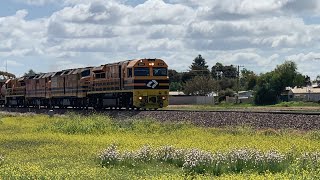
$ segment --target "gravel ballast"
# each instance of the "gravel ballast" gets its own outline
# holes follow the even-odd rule
[[[242,112],[232,111],[228,112],[196,111],[134,111],[104,110],[97,113],[103,113],[112,117],[116,119],[122,120],[127,119],[140,119],[149,118],[154,119],[161,122],[189,122],[195,125],[205,127],[217,127],[240,126],[244,125],[259,129],[271,128],[274,129],[286,129],[309,130],[320,130],[320,115],[310,115],[295,113],[291,114],[291,113],[286,114],[284,113],[274,113],[270,112],[266,113],[248,112]],[[39,114],[47,114],[49,110],[45,109],[32,109],[28,108],[10,109],[6,109],[2,108],[1,110],[3,115],[7,113],[11,114],[22,113],[30,112]],[[54,109],[55,114],[64,114],[71,109]],[[70,110],[79,113],[87,114],[86,115],[94,111],[74,110]]]

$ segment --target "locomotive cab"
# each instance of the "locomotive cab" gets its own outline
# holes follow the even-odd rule
[[[144,109],[155,109],[164,107],[168,106],[169,83],[168,72],[168,66],[163,60],[159,59],[142,59],[140,60],[136,60],[129,63],[127,67],[127,80],[125,84],[125,88],[134,90],[133,93],[133,106]]]

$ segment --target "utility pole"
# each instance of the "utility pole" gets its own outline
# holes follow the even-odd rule
[[[6,62],[6,72],[8,72],[7,69],[7,59]]]
[[[237,89],[236,104],[240,103],[239,102],[239,95],[240,81],[240,67],[245,67],[243,66],[237,65]]]

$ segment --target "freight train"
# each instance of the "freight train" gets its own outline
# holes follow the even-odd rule
[[[115,63],[107,64],[96,67],[92,67],[69,69],[56,72],[42,73],[31,76],[25,76],[18,78],[14,78],[8,79],[2,87],[1,93],[5,99],[3,102],[5,107],[33,107],[64,108],[72,107],[75,108],[86,108],[91,107],[99,109],[107,108],[146,109],[156,109],[168,106],[169,87],[168,68],[167,64],[162,59],[138,59],[134,60],[128,60]]]

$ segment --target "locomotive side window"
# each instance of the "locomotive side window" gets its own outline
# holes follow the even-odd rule
[[[134,68],[134,76],[150,76],[150,69],[148,68]]]
[[[90,76],[90,70],[89,69],[87,70],[83,70],[85,71],[81,72],[81,76],[83,77]]]
[[[132,68],[128,68],[128,69],[127,77],[129,77],[127,78],[132,77]]]
[[[96,75],[96,79],[99,79],[106,78],[106,74],[104,73],[97,73]]]
[[[153,68],[153,76],[167,76],[167,68],[161,68],[163,67],[159,68]]]

